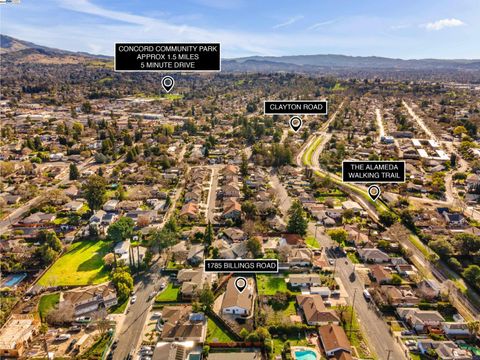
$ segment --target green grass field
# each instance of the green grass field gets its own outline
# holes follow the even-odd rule
[[[305,240],[305,243],[309,246],[315,249],[319,249],[320,247],[317,240],[312,236],[308,236]]]
[[[167,287],[156,297],[156,302],[173,302],[177,301],[179,295],[180,287],[174,287],[170,282]]]
[[[212,319],[208,318],[207,331],[207,337],[206,341],[208,342],[212,342],[214,341],[223,343],[227,342],[231,342],[235,341],[235,340],[231,338],[229,334],[223,331]]]
[[[274,295],[278,292],[286,292],[288,289],[284,277],[270,276],[257,274],[257,284],[259,295],[270,296]]]
[[[55,293],[53,294],[43,295],[39,301],[38,310],[42,322],[44,322],[49,311],[55,308],[55,306],[59,303],[60,295],[59,293]]]
[[[82,241],[73,244],[70,250],[59,258],[47,272],[43,275],[38,284],[42,286],[68,286],[66,285],[81,286],[101,283],[108,280],[108,270],[103,267],[103,258],[109,251],[111,244],[107,242],[99,241],[95,242],[91,241]]]

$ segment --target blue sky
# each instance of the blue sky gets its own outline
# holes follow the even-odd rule
[[[340,54],[362,56],[373,55],[400,58],[480,58],[480,0],[474,0],[236,0],[128,0],[22,0],[19,5],[12,4],[0,5],[0,33],[48,46],[70,50],[112,55],[114,42],[222,42],[222,57],[233,57],[257,55]]]

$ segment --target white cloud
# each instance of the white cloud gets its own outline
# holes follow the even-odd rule
[[[443,19],[421,25],[423,27],[430,31],[437,31],[445,28],[452,27],[456,27],[466,25],[463,21],[460,20],[455,18],[449,18],[451,19],[446,18],[448,19]]]
[[[312,25],[313,26],[308,27],[308,30],[316,30],[324,26],[332,24],[336,22],[338,20],[329,20],[327,21],[319,22]]]
[[[300,20],[304,18],[304,16],[295,16],[288,19],[288,20],[282,23],[278,24],[274,26],[273,25],[273,29],[276,29],[284,27],[291,25]]]

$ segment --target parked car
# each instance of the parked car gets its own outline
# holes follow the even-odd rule
[[[363,295],[366,300],[369,301],[371,300],[371,295],[367,289],[364,289],[363,291]]]
[[[85,316],[81,316],[83,317],[79,317],[75,318],[75,321],[81,323],[88,323],[92,321],[91,317]]]
[[[75,325],[73,326],[71,326],[67,331],[70,333],[76,333],[80,332],[82,328],[80,327],[82,326]]]
[[[71,334],[60,334],[56,336],[55,341],[63,341],[67,340],[71,338]]]
[[[130,303],[133,304],[136,302],[137,296],[135,295],[134,294],[131,298]]]
[[[66,352],[71,352],[69,351],[73,350],[74,346],[77,342],[78,341],[77,339],[73,339],[68,346],[66,350]]]

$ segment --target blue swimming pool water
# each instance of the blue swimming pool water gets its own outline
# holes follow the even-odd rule
[[[7,287],[11,287],[15,286],[21,282],[26,276],[26,274],[25,273],[22,273],[18,274],[14,274],[9,276],[4,283],[3,286]]]
[[[317,358],[316,354],[314,351],[310,350],[298,350],[300,351],[295,351],[295,359],[298,360],[316,360]]]

